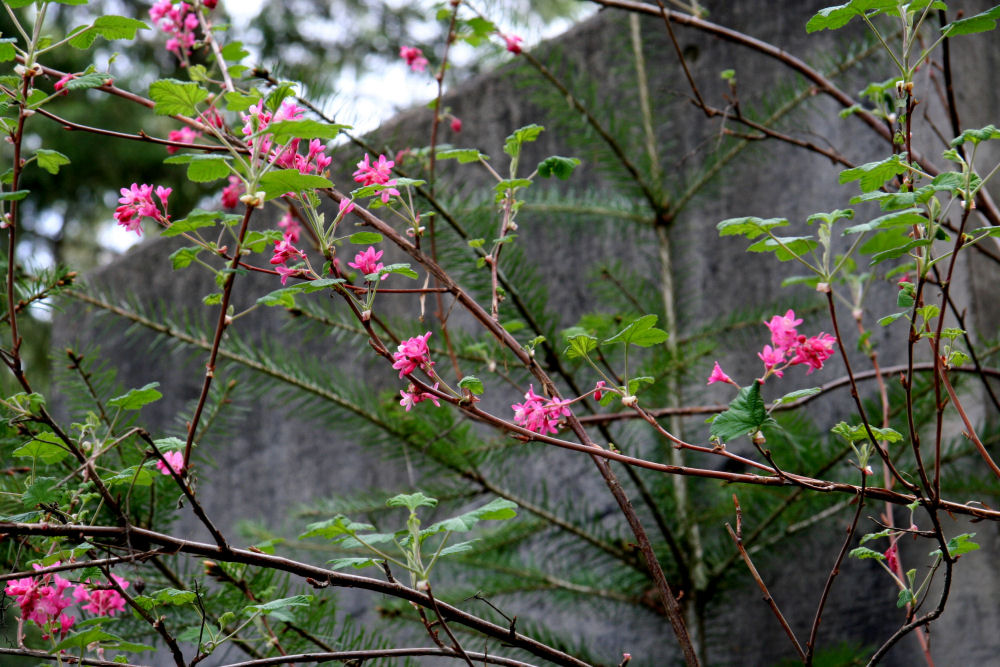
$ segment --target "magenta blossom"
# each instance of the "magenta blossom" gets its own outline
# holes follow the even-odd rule
[[[158,0],[150,10],[149,14],[153,22],[163,31],[171,35],[165,45],[167,49],[183,60],[189,55],[195,42],[195,31],[199,26],[198,18],[191,5],[186,2],[173,3],[168,0]]]
[[[766,372],[771,372],[778,377],[783,377],[783,370],[774,368],[785,361],[785,351],[781,349],[774,349],[769,345],[765,345],[762,352],[758,353],[758,357],[763,361]]]
[[[716,360],[712,371],[708,379],[707,384],[710,385],[716,382],[722,382],[736,385],[736,382],[722,370],[718,362]]]
[[[80,602],[87,601],[86,605],[81,607],[82,610],[100,616],[113,616],[124,610],[126,602],[123,596],[108,584],[90,589],[81,584],[74,593],[74,597]],[[123,590],[129,587],[129,582],[121,577],[111,574],[115,581]],[[86,583],[91,583],[88,579]]]
[[[185,126],[178,130],[173,130],[169,132],[168,139],[174,142],[186,144],[193,144],[196,138],[202,134],[187,126]],[[167,146],[167,154],[174,154],[179,150],[179,146]]]
[[[818,336],[807,338],[801,335],[799,343],[793,350],[796,356],[789,362],[793,365],[800,364],[805,364],[809,366],[808,374],[815,370],[821,369],[825,361],[833,355],[833,348],[837,340],[834,336],[820,332]]]
[[[377,251],[370,245],[365,251],[357,253],[353,262],[349,262],[348,266],[356,269],[367,275],[378,273],[384,267],[383,263],[378,261],[383,254],[382,250]],[[385,280],[389,275],[382,275],[380,279]]]
[[[386,159],[385,155],[379,155],[378,161],[372,165],[370,155],[365,154],[364,159],[357,163],[357,170],[352,174],[355,181],[360,183],[364,186],[375,185],[384,185],[389,183],[391,176],[391,170],[395,163],[394,161]]]
[[[296,243],[300,240],[301,228],[299,223],[289,210],[278,222],[279,227],[284,230],[283,237],[291,243]]]
[[[286,285],[288,277],[289,278],[303,275],[301,269],[290,268],[283,265],[274,266],[276,271],[281,277],[281,284]]]
[[[883,554],[886,559],[886,563],[889,569],[894,572],[897,572],[899,567],[898,554],[898,543],[893,543]]]
[[[238,176],[234,175],[230,175],[228,179],[228,185],[223,189],[221,197],[223,207],[227,209],[234,209],[238,206],[240,196],[246,191],[242,179]]]
[[[76,78],[76,75],[71,73],[67,73],[56,82],[53,87],[55,91],[61,95],[67,95],[69,91],[66,87],[66,84],[70,81]]]
[[[461,132],[463,125],[461,119],[453,116],[450,125],[452,131],[457,133]]]
[[[341,215],[346,215],[353,211],[355,207],[354,202],[349,199],[345,198],[340,201],[339,206],[339,211]]]
[[[595,386],[594,394],[593,395],[595,400],[599,401],[602,399],[605,389],[606,385],[605,381],[598,381]]]
[[[302,252],[293,246],[287,237],[280,241],[276,242],[270,262],[273,265],[284,264],[291,258],[304,256]]]
[[[520,44],[523,41],[521,37],[511,34],[510,35],[502,34],[502,36],[505,41],[506,49],[515,54],[520,54],[522,51]]]
[[[400,46],[400,57],[404,59],[413,72],[424,72],[429,62],[424,56],[421,49],[414,47]]]
[[[155,192],[163,207],[162,213],[152,199],[153,189],[152,185],[133,183],[129,189],[121,188],[119,192],[123,195],[119,200],[120,205],[113,215],[118,224],[123,226],[129,231],[134,231],[141,237],[141,220],[145,217],[149,217],[164,225],[169,224],[169,216],[167,212],[167,200],[173,189],[157,186]]]
[[[420,336],[410,338],[402,342],[397,348],[397,352],[393,353],[393,368],[398,369],[400,378],[411,373],[419,367],[430,373],[434,364],[429,357],[429,350],[426,341],[433,332],[428,332]]]
[[[571,414],[568,407],[569,401],[557,398],[547,399],[534,393],[533,386],[529,386],[529,390],[524,396],[525,402],[510,406],[514,411],[514,422],[532,432],[554,434],[558,432],[557,426],[560,419]]]
[[[776,350],[786,351],[795,346],[798,338],[798,334],[795,328],[804,321],[800,318],[796,319],[793,310],[789,309],[784,316],[774,315],[769,322],[765,323],[771,332],[772,344]]]
[[[430,400],[436,407],[440,407],[440,403],[438,397],[433,394],[422,392],[417,389],[415,385],[411,383],[406,390],[400,390],[401,399],[399,403],[404,407],[407,412],[411,410],[415,405],[427,400]],[[433,389],[437,390],[440,384],[436,382],[433,386]]]
[[[184,460],[183,453],[179,451],[167,451],[163,456],[167,463],[166,465],[161,459],[156,462],[156,468],[164,475],[171,475],[170,470],[173,470],[176,474],[181,474],[184,468]],[[167,466],[169,464],[169,470]]]

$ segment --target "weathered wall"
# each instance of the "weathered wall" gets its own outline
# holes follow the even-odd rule
[[[726,165],[726,172],[678,214],[669,231],[681,335],[694,332],[720,314],[766,303],[803,303],[811,298],[804,288],[777,290],[779,280],[798,271],[767,256],[746,255],[742,240],[718,240],[714,223],[737,215],[782,216],[800,224],[810,213],[843,208],[856,188],[837,184],[838,167],[823,157],[775,142],[760,142]],[[360,490],[411,488],[405,467],[395,460],[361,469],[354,463],[371,454],[349,432],[319,430],[280,395],[243,399],[243,424],[223,441],[206,443],[202,453],[216,464],[201,471],[201,496],[211,516],[226,528],[245,518],[279,526],[293,508],[314,498]],[[653,229],[611,219],[581,218],[528,207],[520,217],[519,244],[546,282],[562,328],[593,308],[596,280],[588,270],[601,259],[617,258],[632,272],[657,274],[663,266]],[[459,146],[475,146],[501,163],[503,140],[513,129],[534,122],[547,126],[538,143],[528,147],[524,165],[551,154],[574,155],[581,149],[582,130],[540,102],[546,86],[517,62],[455,88],[444,102],[465,123],[461,135],[447,137]],[[706,119],[687,101],[687,88],[659,18],[643,18],[641,27],[654,104],[654,125],[664,168],[663,193],[674,199],[701,169],[705,146],[718,141],[720,122]],[[610,10],[538,50],[539,56],[575,83],[591,79],[604,106],[602,122],[628,126],[632,144],[641,142],[627,18]],[[58,319],[57,350],[78,336],[114,351],[122,384],[135,387],[157,379],[167,399],[145,409],[142,416],[152,431],[179,432],[175,416],[197,398],[204,353],[147,354],[151,334],[140,329],[124,337],[124,326],[105,328],[95,337],[90,312],[75,309]],[[978,524],[983,551],[964,559],[957,571],[952,607],[935,627],[934,646],[940,664],[990,664],[996,653],[993,559],[1000,550],[1000,536],[994,525]],[[692,30],[677,28],[678,37],[707,100],[722,105],[719,71],[735,67],[744,109],[775,106],[787,98],[780,90],[802,83],[771,59]],[[851,511],[848,507],[822,529],[793,539],[774,561],[761,557],[763,575],[798,633],[806,637],[815,604]],[[887,578],[868,562],[847,561],[828,604],[820,644],[848,640],[874,647],[901,622]],[[803,25],[822,2],[709,2],[713,20],[781,46],[823,68],[862,31],[806,36]],[[711,664],[768,664],[790,655],[787,641],[746,578],[747,586],[714,605],[709,637]],[[619,651],[630,651],[639,665],[663,665],[676,659],[675,642],[663,618],[615,606],[557,618],[553,623],[575,630],[609,660]],[[210,280],[192,271],[170,272],[166,241],[150,241],[90,278],[96,284],[185,308],[211,290]],[[1000,94],[988,75],[1000,66],[1000,54],[988,36],[971,39],[956,55],[963,124],[974,128],[997,120]],[[882,157],[885,147],[855,119],[839,119],[830,100],[815,96],[787,119],[785,127],[803,129],[858,163]],[[596,516],[615,509],[589,462],[565,452],[545,452],[527,478],[547,481],[556,494],[579,498]],[[306,346],[318,369],[329,368],[362,382],[380,376],[391,390],[393,377],[372,360],[369,349],[340,349],[334,341],[318,340]],[[974,261],[972,271],[963,265],[960,297],[976,305],[978,333],[996,336],[995,265]],[[749,378],[756,370],[762,328],[731,335],[716,354],[731,374]],[[426,142],[430,113],[420,109],[403,114],[371,140],[394,150]],[[567,185],[544,186],[615,197],[616,183],[591,155]],[[297,334],[282,333],[283,314],[271,311],[237,322],[240,331],[285,335],[291,346]],[[871,78],[885,78],[885,67],[868,59],[836,81],[851,94]],[[700,387],[712,364],[708,359],[683,389],[686,401],[724,400],[727,393]],[[266,279],[240,276],[235,294],[244,305],[274,287]],[[480,171],[446,166],[446,174],[469,192],[488,182]],[[895,648],[886,664],[907,666],[920,660],[911,637]],[[552,612],[513,598],[510,610],[524,618],[543,618]],[[889,313],[896,297],[890,285],[874,293],[872,310]],[[841,416],[847,396],[811,412],[823,422]],[[357,149],[341,149],[339,185],[346,185]],[[393,315],[415,314],[416,306],[385,298],[383,307]],[[347,612],[360,614],[373,601],[363,596],[344,598]],[[186,518],[181,526],[194,537],[204,537],[195,521]],[[932,86],[926,85],[926,108],[939,108]],[[917,565],[923,556],[904,547],[904,558]],[[689,424],[694,440],[704,436],[704,424]],[[691,492],[696,494],[710,482],[692,481]],[[964,531],[959,523],[945,528],[949,534]],[[899,362],[887,349],[883,364]],[[495,399],[509,405],[515,393]]]

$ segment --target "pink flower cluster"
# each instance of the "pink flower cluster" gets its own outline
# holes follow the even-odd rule
[[[240,198],[245,192],[245,188],[242,181],[239,176],[234,175],[230,175],[228,179],[228,185],[223,189],[221,197],[223,207],[227,209],[234,209],[238,206]]]
[[[807,374],[822,368],[826,360],[833,356],[836,337],[822,332],[815,336],[809,337],[799,334],[796,327],[804,320],[795,317],[794,311],[790,309],[783,315],[775,315],[765,324],[771,332],[771,345],[765,345],[758,355],[765,367],[765,373],[760,382],[772,375],[783,377],[784,370],[790,366],[804,364],[808,366]],[[722,382],[736,384],[721,368],[717,361],[707,383]]]
[[[156,463],[156,468],[164,475],[170,475],[171,469],[178,474],[181,474],[184,468],[184,457],[182,452],[178,451],[169,451],[164,453],[163,457],[169,465],[169,469],[160,459]]]
[[[394,186],[398,181],[391,178],[391,170],[396,162],[386,159],[385,155],[379,155],[378,162],[372,163],[369,155],[365,154],[364,159],[358,162],[356,171],[352,174],[355,181],[360,183],[364,186],[377,185],[388,186],[381,190],[379,194],[383,203],[388,203],[390,197],[401,194]]]
[[[431,336],[432,331],[425,334],[407,339],[400,344],[393,356],[394,361],[393,368],[398,369],[400,378],[411,373],[419,367],[429,373],[432,369],[434,362],[430,360],[427,339]]]
[[[198,27],[198,18],[191,5],[185,2],[173,3],[169,0],[158,0],[150,10],[150,18],[161,30],[171,35],[164,47],[183,60],[190,54],[195,41],[195,31]]]
[[[193,144],[196,139],[202,134],[187,126],[183,126],[180,130],[171,130],[168,135],[168,139],[174,142],[186,144]],[[178,146],[171,145],[166,148],[168,154],[173,154],[180,150]]]
[[[379,272],[384,267],[383,263],[378,261],[383,254],[382,250],[376,251],[374,247],[370,246],[365,251],[357,253],[353,262],[349,262],[348,266],[356,269],[362,272],[362,274],[367,275]],[[389,276],[386,274],[381,276],[381,280],[385,280]]]
[[[106,586],[91,588],[89,580],[75,585],[56,574],[48,573],[39,577],[26,577],[8,582],[4,590],[6,594],[14,598],[19,607],[22,619],[32,621],[43,630],[43,640],[55,634],[65,636],[76,621],[76,617],[65,613],[66,608],[80,602],[82,610],[100,616],[113,616],[124,609],[126,603],[123,597],[115,590]],[[128,588],[129,581],[111,574],[122,589]],[[40,565],[34,564],[34,570],[44,569]]]
[[[152,185],[140,185],[133,183],[129,189],[121,188],[122,197],[118,200],[120,204],[113,215],[118,224],[123,226],[129,231],[134,231],[141,237],[141,220],[145,217],[149,217],[162,224],[166,224],[170,221],[167,212],[167,200],[173,189],[160,186],[155,187],[155,193],[162,204],[162,212],[152,199],[154,190]]]
[[[304,115],[304,110],[291,101],[286,100],[274,114],[264,109],[264,103],[262,99],[249,109],[249,113],[242,116],[244,123],[242,132],[248,139],[248,145],[260,155],[266,156],[270,163],[285,169],[295,169],[304,174],[323,173],[332,162],[332,158],[325,154],[325,145],[318,139],[310,140],[306,156],[298,153],[301,139],[295,138],[279,149],[273,147],[273,135],[263,132],[273,122],[301,119]]]
[[[401,399],[399,404],[404,407],[407,412],[411,410],[415,405],[427,400],[430,400],[436,407],[440,407],[439,399],[435,395],[428,393],[424,393],[417,389],[415,385],[411,383],[406,390],[400,390]],[[437,382],[432,386],[436,390],[440,386]]]
[[[423,72],[429,63],[427,59],[423,54],[421,49],[415,47],[405,46],[400,46],[400,57],[404,59],[413,72]]]
[[[529,386],[529,390],[524,396],[526,401],[511,406],[514,411],[514,419],[515,423],[533,432],[554,434],[558,432],[557,425],[561,418],[571,414],[568,407],[569,401],[557,398],[548,399],[534,393],[533,386]]]

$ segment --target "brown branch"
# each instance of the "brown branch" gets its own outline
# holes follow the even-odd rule
[[[289,655],[227,664],[220,667],[264,667],[270,665],[280,665],[288,663],[317,663],[335,660],[360,665],[364,661],[382,658],[397,658],[423,656],[438,656],[459,659],[464,657],[452,649],[433,647],[360,650]],[[480,662],[508,667],[534,667],[528,663],[505,657],[469,651],[466,656]]]
[[[137,615],[150,624],[155,631],[161,636],[171,652],[177,667],[185,667],[184,657],[175,639],[166,629],[163,622],[165,618],[154,619],[148,611],[140,605],[134,599],[112,575],[107,565],[98,566],[109,584],[125,601],[134,611]]]
[[[57,660],[60,664],[81,665],[85,665],[97,667],[148,667],[146,666],[133,663],[86,658],[81,658],[66,654],[52,655],[43,651],[24,649],[0,647],[0,655],[8,655],[56,662]]]

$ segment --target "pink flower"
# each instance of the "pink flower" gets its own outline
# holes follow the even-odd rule
[[[395,165],[394,161],[386,160],[385,155],[379,155],[378,162],[374,164],[370,164],[370,156],[365,154],[364,159],[357,163],[357,170],[353,173],[354,181],[362,183],[363,186],[376,185],[391,185],[395,183],[390,183],[391,169]]]
[[[117,222],[129,231],[134,231],[141,237],[141,220],[145,217],[150,217],[162,224],[169,223],[169,217],[167,213],[167,199],[172,191],[172,188],[156,187],[156,194],[163,205],[162,214],[159,208],[152,200],[153,186],[145,184],[141,186],[134,182],[129,189],[121,188],[119,192],[123,195],[119,200],[120,205],[116,210],[113,216]]]
[[[598,401],[602,400],[604,389],[607,384],[603,381],[598,381],[595,386],[594,394],[594,399]]]
[[[184,468],[184,460],[183,453],[179,451],[169,451],[164,453],[163,457],[166,461],[170,468],[161,460],[156,461],[156,468],[164,475],[171,475],[170,470],[173,470],[176,474],[181,474]]]
[[[168,139],[175,142],[187,144],[193,144],[195,139],[202,134],[187,126],[183,126],[180,130],[173,130],[169,132]],[[180,148],[176,146],[167,146],[167,154],[175,154]]]
[[[407,412],[411,410],[415,405],[426,400],[430,400],[436,407],[440,407],[440,403],[438,397],[432,394],[421,392],[411,383],[407,390],[400,390],[401,399],[399,404],[404,407]],[[437,390],[440,384],[436,382],[433,386],[433,389]]]
[[[462,120],[456,117],[452,117],[450,125],[452,131],[457,133],[462,131]]]
[[[783,352],[788,350],[797,344],[798,336],[796,329],[797,325],[802,324],[802,319],[796,319],[793,310],[789,309],[784,316],[775,315],[769,322],[765,323],[771,332],[772,342],[774,348]]]
[[[520,44],[523,41],[521,37],[512,34],[510,35],[502,34],[502,36],[505,41],[507,50],[515,54],[520,54],[522,51]]]
[[[183,60],[189,55],[196,40],[194,31],[198,28],[198,17],[192,10],[191,5],[185,2],[172,3],[168,0],[158,0],[150,10],[149,14],[153,22],[163,31],[171,35],[165,45],[167,49]]]
[[[758,353],[758,357],[764,362],[766,372],[770,372],[777,366],[785,361],[785,351],[781,349],[774,349],[769,345],[765,345],[762,352]],[[773,370],[773,374],[779,377],[783,377],[783,370]]]
[[[345,198],[340,201],[339,206],[339,210],[341,215],[346,215],[355,209],[355,205],[352,200]]]
[[[370,245],[365,251],[357,253],[353,262],[348,263],[349,267],[357,269],[367,276],[368,275],[377,273],[384,268],[383,263],[378,262],[384,251],[377,251]],[[385,280],[389,275],[382,275],[380,279]]]
[[[429,351],[426,341],[433,332],[428,332],[420,336],[409,338],[401,343],[393,355],[394,360],[393,368],[398,369],[400,378],[411,373],[419,367],[429,372],[434,364],[429,357]]]
[[[710,385],[716,382],[722,382],[737,385],[721,368],[718,362],[716,360],[712,371],[708,379],[707,384]]]
[[[65,88],[66,84],[70,81],[76,78],[76,74],[68,73],[63,76],[55,83],[53,87],[56,92],[62,95],[68,95],[69,90]]]
[[[296,243],[300,240],[301,226],[289,210],[278,222],[278,226],[284,230],[283,238],[292,243]]]
[[[791,365],[806,364],[811,368],[806,373],[821,369],[825,361],[833,355],[833,347],[837,341],[836,337],[821,332],[818,336],[807,338],[800,335],[798,345],[794,348],[795,356],[791,361]]]
[[[378,194],[383,204],[387,204],[391,196],[399,196],[400,194],[399,190],[391,186],[396,184],[396,179],[392,179],[386,183],[384,187],[380,189]]]
[[[238,175],[230,175],[228,179],[229,184],[223,189],[221,197],[223,207],[227,209],[234,209],[238,206],[240,196],[246,191],[243,182]]]
[[[400,57],[403,58],[410,67],[412,71],[419,72],[423,72],[430,62],[424,57],[421,49],[415,47],[403,46],[400,49]]]
[[[275,242],[275,247],[273,251],[273,255],[269,262],[273,265],[284,264],[291,258],[303,256],[303,253],[292,245],[287,238],[283,238],[281,241]]]
[[[898,555],[898,547],[897,543],[893,543],[884,553],[887,563],[886,563],[890,570],[894,572],[898,571],[899,566]]]
[[[301,275],[301,270],[287,267],[283,265],[277,265],[275,268],[276,272],[281,276],[281,284],[286,286],[287,278]]]
[[[569,401],[557,398],[547,399],[534,393],[533,386],[529,386],[529,391],[524,395],[525,399],[524,403],[512,405],[515,423],[530,431],[538,433],[548,433],[553,434],[558,432],[557,425],[562,416],[570,416],[571,412],[568,407]]]
[[[111,617],[124,610],[126,602],[123,596],[116,590],[110,587],[106,588],[94,588],[89,591],[88,599],[89,603],[80,609],[101,616]],[[128,581],[112,573],[114,579],[122,589],[126,589],[130,586]]]

